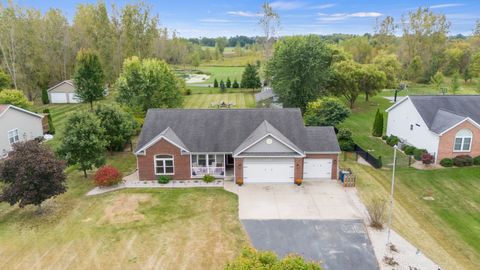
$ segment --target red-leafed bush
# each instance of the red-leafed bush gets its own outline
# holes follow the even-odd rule
[[[430,164],[434,163],[434,156],[428,153],[423,153],[421,157],[422,163],[427,165]]]
[[[95,184],[98,186],[102,186],[102,187],[115,185],[122,181],[122,173],[116,168],[110,165],[107,165],[100,168],[99,168],[95,175],[94,180]]]

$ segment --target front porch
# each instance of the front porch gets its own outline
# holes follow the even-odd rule
[[[191,154],[191,169],[191,178],[201,178],[206,175],[210,175],[216,178],[228,178],[233,177],[233,158],[231,154],[225,154],[211,153],[213,154],[205,153],[199,154]]]

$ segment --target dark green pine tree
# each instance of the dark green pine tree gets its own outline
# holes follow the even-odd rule
[[[226,83],[226,87],[229,88],[231,88],[232,83],[231,82],[230,78],[227,77]]]
[[[219,86],[217,79],[215,78],[213,83],[213,87],[216,88],[220,87]]]
[[[240,86],[237,80],[235,78],[232,85],[232,88],[236,88],[235,89],[240,87]]]
[[[248,88],[253,90],[258,88],[261,87],[261,83],[257,68],[253,65],[249,64],[247,64],[242,75],[242,80],[241,82],[242,88]]]
[[[372,135],[375,137],[381,137],[383,133],[383,115],[378,108],[377,110],[374,121]]]

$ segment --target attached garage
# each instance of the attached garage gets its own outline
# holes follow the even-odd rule
[[[245,183],[292,183],[294,180],[294,159],[290,158],[245,158],[243,164],[243,178]]]
[[[304,167],[303,178],[306,179],[332,179],[332,166],[333,160],[331,159],[323,159],[305,158],[304,161]]]

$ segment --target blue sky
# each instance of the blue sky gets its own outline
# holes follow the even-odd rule
[[[281,19],[281,35],[308,34],[306,33],[323,34],[339,33],[360,34],[373,31],[376,19],[388,15],[393,16],[399,23],[401,15],[420,7],[430,7],[433,11],[445,14],[452,24],[450,34],[471,34],[475,21],[480,18],[480,0],[443,1],[431,0],[399,0],[395,1],[383,0],[368,1],[364,0],[342,0],[330,1],[296,0],[286,1],[270,1],[271,4],[280,15]],[[156,1],[146,1],[160,17],[160,24],[164,27],[175,29],[182,37],[194,37],[205,36],[209,37],[243,35],[252,36],[262,34],[257,24],[259,9],[264,0],[248,0],[244,1],[220,0],[215,1],[199,0],[164,0]],[[70,19],[75,12],[76,5],[80,3],[96,2],[96,0],[63,0],[59,1],[37,0],[16,0],[19,5],[38,8],[44,11],[52,7],[62,9]],[[106,0],[107,5],[113,4],[120,6],[134,1],[116,1]]]

